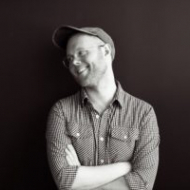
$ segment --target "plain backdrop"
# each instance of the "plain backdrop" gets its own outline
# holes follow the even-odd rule
[[[190,0],[154,0],[150,1],[144,0],[131,1],[126,0],[35,0],[1,0],[0,5],[0,148],[0,190],[55,190],[56,188],[47,164],[45,133],[48,113],[52,105],[59,99],[78,91],[78,86],[73,80],[71,76],[61,63],[62,55],[53,45],[51,39],[54,29],[60,25],[89,26],[100,26],[111,35],[115,43],[116,49],[116,58],[113,64],[115,75],[127,92],[148,102],[153,106],[157,115],[161,138],[159,168],[154,190],[173,190],[190,189],[189,175],[190,165],[190,153],[189,149],[190,141],[190,39]]]

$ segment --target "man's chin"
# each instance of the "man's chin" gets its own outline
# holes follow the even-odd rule
[[[82,87],[87,87],[89,85],[87,80],[76,80],[77,83]]]
[[[78,80],[77,82],[81,87],[86,88],[91,88],[95,86],[95,85],[92,84],[92,81],[86,80]]]

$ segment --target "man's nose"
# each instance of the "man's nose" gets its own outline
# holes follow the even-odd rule
[[[72,63],[72,64],[76,66],[81,64],[81,62],[80,58],[76,57],[74,57]]]

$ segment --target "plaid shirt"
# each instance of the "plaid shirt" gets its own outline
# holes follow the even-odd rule
[[[121,85],[117,81],[117,90],[113,100],[109,107],[105,110],[103,114],[99,115],[90,102],[87,95],[83,89],[77,93],[69,97],[60,100],[54,105],[50,111],[46,133],[48,158],[51,170],[55,181],[59,189],[71,189],[72,184],[76,176],[78,166],[69,166],[67,163],[65,149],[68,144],[72,144],[76,151],[81,165],[88,166],[103,165],[112,163],[129,161],[132,165],[132,170],[128,174],[124,176],[128,185],[131,190],[152,190],[158,168],[159,154],[159,147],[160,139],[156,116],[151,105],[129,94],[122,89]]]

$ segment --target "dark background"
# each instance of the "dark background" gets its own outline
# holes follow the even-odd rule
[[[52,45],[51,38],[54,29],[58,26],[64,24],[79,26],[99,26],[105,29],[113,38],[116,48],[116,58],[114,62],[114,69],[116,77],[126,91],[152,104],[156,112],[160,129],[161,139],[159,169],[154,190],[173,190],[190,189],[189,175],[190,165],[190,153],[189,149],[190,139],[189,135],[190,129],[190,89],[189,85],[190,77],[190,0],[185,0],[153,0],[149,1],[143,0],[134,1],[124,0],[53,0],[16,0],[1,0],[0,5],[0,147],[0,190],[52,190],[56,189],[50,173],[46,157],[45,134],[47,115],[54,102],[61,98],[69,95],[76,91],[78,87],[68,72],[61,63],[62,57],[60,52]]]

